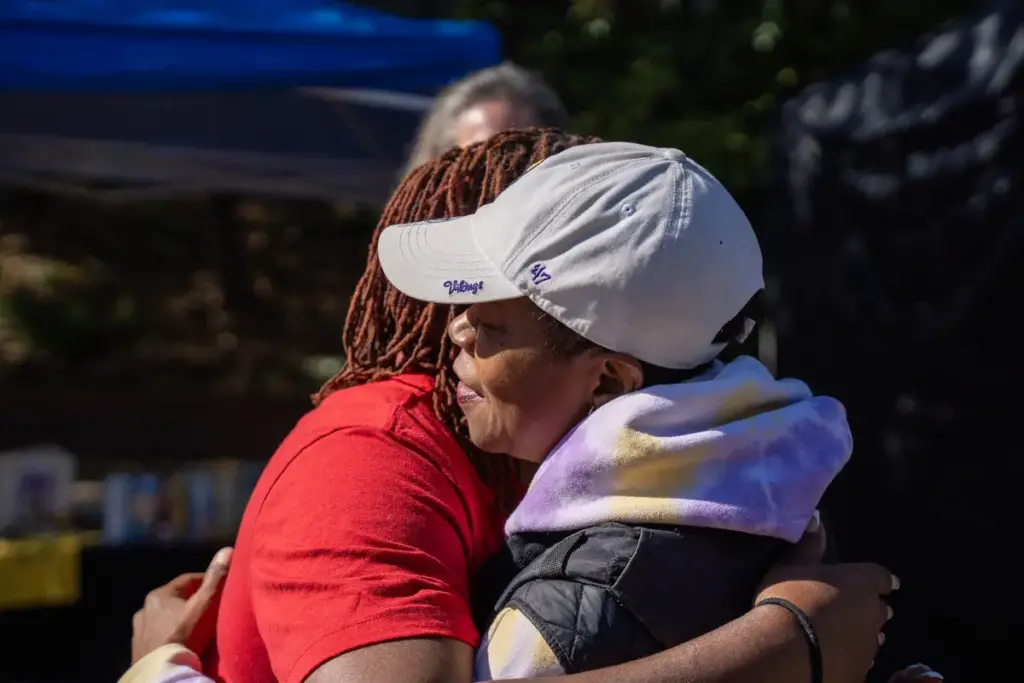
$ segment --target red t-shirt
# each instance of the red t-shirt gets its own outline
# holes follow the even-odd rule
[[[264,471],[244,513],[217,623],[217,651],[204,668],[217,679],[231,683],[299,683],[320,665],[338,655],[371,644],[416,637],[449,637],[477,647],[479,638],[470,614],[469,579],[502,542],[502,522],[487,491],[464,452],[432,411],[432,377],[411,375],[336,392],[302,419],[279,448]]]

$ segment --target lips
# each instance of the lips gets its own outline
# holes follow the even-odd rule
[[[474,390],[470,387],[462,382],[459,382],[457,389],[457,403],[462,404],[469,403],[475,401],[480,400],[481,396]]]

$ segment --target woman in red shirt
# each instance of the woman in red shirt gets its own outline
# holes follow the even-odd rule
[[[314,397],[318,407],[301,420],[269,462],[245,512],[220,607],[215,651],[203,662],[206,673],[229,683],[335,683],[470,681],[479,634],[473,620],[470,587],[476,573],[502,541],[502,513],[514,505],[521,487],[519,474],[508,459],[479,452],[468,442],[456,398],[457,381],[450,367],[458,351],[444,333],[454,314],[453,307],[415,302],[388,286],[377,262],[375,234],[366,269],[353,296],[343,335],[347,365]],[[507,131],[418,168],[405,180],[384,211],[379,226],[462,216],[489,202],[530,167],[560,150],[591,141],[554,130]],[[795,620],[782,609],[764,607],[700,640],[608,672],[619,681],[796,681],[809,679],[807,645]],[[826,682],[862,681],[887,613],[879,596],[890,589],[890,573],[873,566],[804,569],[806,581],[777,583],[772,593],[797,604],[815,620],[824,653]],[[605,681],[605,672],[591,672],[582,678]]]

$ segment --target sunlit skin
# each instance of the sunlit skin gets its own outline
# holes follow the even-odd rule
[[[472,305],[449,325],[448,334],[461,351],[453,366],[459,380],[458,401],[466,417],[471,441],[486,452],[501,453],[532,463],[540,463],[567,432],[593,409],[618,396],[641,388],[642,374],[639,363],[629,356],[599,349],[589,350],[565,359],[552,352],[548,343],[545,324],[539,320],[537,307],[525,298]]]
[[[504,100],[498,99],[480,102],[462,112],[455,122],[455,137],[457,146],[465,147],[474,143],[483,141],[502,131],[513,129],[526,128],[538,125],[535,114],[527,107]]]

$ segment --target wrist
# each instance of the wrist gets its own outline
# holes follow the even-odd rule
[[[779,617],[786,619],[789,625],[787,632],[792,640],[802,641],[806,654],[805,659],[807,670],[807,676],[801,680],[808,680],[812,683],[822,683],[824,679],[821,647],[817,632],[806,613],[799,606],[788,600],[776,597],[768,597],[758,600],[754,608],[773,612]]]
[[[770,634],[771,641],[778,647],[785,647],[787,651],[803,653],[806,646],[804,633],[794,618],[785,610],[770,604],[762,604],[758,602],[753,608],[750,614],[756,617],[766,637]]]
[[[741,617],[710,633],[671,649],[663,653],[626,666],[645,664],[643,675],[630,675],[622,680],[671,681],[703,681],[710,683],[806,683],[810,677],[805,636],[789,614],[784,610],[769,606],[752,609]]]

